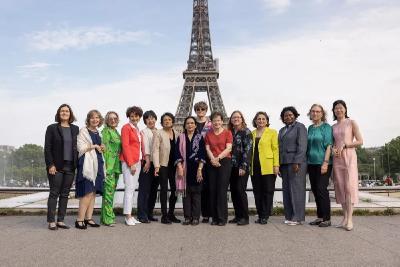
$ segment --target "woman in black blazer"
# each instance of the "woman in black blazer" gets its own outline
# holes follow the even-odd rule
[[[79,128],[71,123],[76,120],[71,108],[68,104],[62,104],[58,109],[55,118],[56,123],[48,126],[46,131],[44,153],[50,189],[48,201],[48,207],[47,222],[49,223],[48,228],[51,230],[56,230],[59,228],[68,229],[71,228],[64,223],[64,217],[66,213],[67,206],[70,189],[74,179],[78,153],[77,150],[77,136],[79,132]],[[59,205],[57,217],[57,224],[55,220],[57,201],[58,199]]]

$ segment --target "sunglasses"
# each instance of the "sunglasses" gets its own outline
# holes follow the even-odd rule
[[[196,112],[199,111],[206,111],[206,109],[204,108],[198,108],[197,107]]]

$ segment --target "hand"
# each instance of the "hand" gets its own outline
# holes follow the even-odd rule
[[[183,177],[184,176],[184,172],[183,168],[181,164],[180,163],[177,167],[177,173],[179,177]]]
[[[98,145],[94,145],[94,149],[95,149],[100,153],[102,153],[102,148]]]
[[[294,173],[298,173],[300,169],[300,165],[295,163],[295,164],[292,165],[292,169]]]
[[[134,176],[136,172],[136,167],[134,163],[130,168],[130,171],[133,176]]]
[[[101,152],[105,152],[106,148],[104,144],[101,144],[100,147],[101,148]]]
[[[335,157],[340,157],[343,149],[343,147],[337,148],[339,147],[335,147],[334,146],[333,151]]]
[[[159,169],[161,168],[157,167],[156,166],[154,173],[154,175],[158,177],[159,175]]]
[[[203,182],[202,170],[200,169],[197,170],[197,174],[196,179],[197,177],[197,181],[199,184],[202,180]]]
[[[217,158],[212,158],[210,161],[213,166],[214,166],[218,165],[216,164],[219,163],[219,159]]]
[[[144,164],[143,171],[144,173],[148,173],[151,165],[150,161],[146,161],[145,166]]]
[[[274,166],[273,168],[273,172],[275,175],[279,175],[280,177],[279,167],[278,166]]]
[[[321,167],[321,174],[323,174],[327,173],[328,169],[328,163],[324,162]]]
[[[57,171],[56,172],[56,168],[54,165],[52,166],[48,169],[48,173],[51,175],[55,175]]]
[[[239,169],[239,176],[244,176],[246,173],[246,171],[242,169]]]

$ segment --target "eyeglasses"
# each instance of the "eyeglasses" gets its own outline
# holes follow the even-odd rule
[[[110,117],[109,120],[112,121],[116,121],[119,119],[116,117]]]
[[[196,112],[199,111],[206,111],[206,109],[204,108],[198,108],[197,107]]]

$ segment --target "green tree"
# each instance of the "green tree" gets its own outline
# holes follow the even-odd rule
[[[44,152],[43,147],[38,145],[32,144],[25,144],[11,153],[10,158],[14,159],[12,165],[7,172],[7,177],[12,178],[16,181],[24,184],[27,179],[31,184],[33,179],[34,185],[41,183],[47,182],[47,178],[44,159]]]

